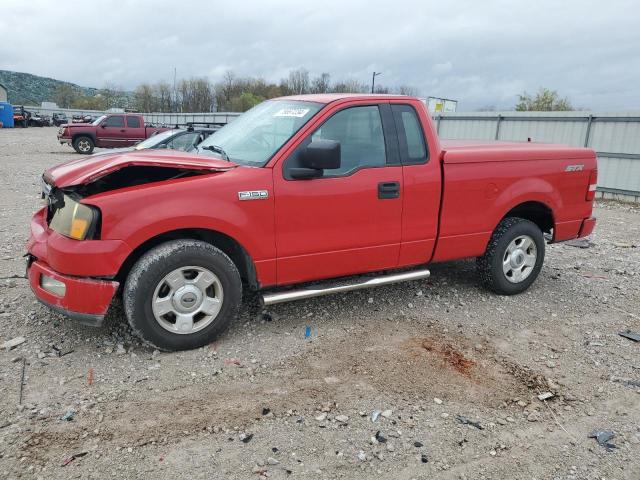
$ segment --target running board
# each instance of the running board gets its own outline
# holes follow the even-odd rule
[[[425,279],[430,276],[430,271],[426,269],[407,272],[385,275],[373,278],[362,278],[356,279],[349,283],[336,286],[312,288],[282,292],[263,294],[262,298],[265,306],[292,301],[357,290],[414,280]]]

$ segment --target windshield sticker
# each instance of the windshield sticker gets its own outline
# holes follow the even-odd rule
[[[309,108],[284,108],[275,113],[273,117],[295,117],[300,118],[305,116],[309,112]]]

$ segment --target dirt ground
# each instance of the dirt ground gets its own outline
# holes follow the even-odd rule
[[[46,167],[77,157],[70,148],[56,144],[55,128],[0,130],[0,343],[22,335],[27,340],[12,350],[0,350],[0,478],[67,478],[244,479],[250,478],[537,479],[640,479],[640,344],[617,335],[624,329],[640,330],[640,207],[601,202],[595,211],[599,221],[589,249],[562,244],[548,246],[546,264],[530,291],[515,297],[496,297],[478,286],[473,260],[432,266],[432,279],[276,306],[258,316],[247,308],[228,332],[207,348],[181,353],[160,353],[141,345],[116,311],[105,329],[81,327],[37,304],[24,277],[24,248],[31,214],[41,205],[39,176]],[[612,430],[611,451],[587,436],[594,430]],[[552,392],[554,397],[540,402],[538,394]],[[20,385],[24,365],[24,386],[20,403]]]

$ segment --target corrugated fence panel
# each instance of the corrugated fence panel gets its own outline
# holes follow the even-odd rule
[[[601,189],[608,189],[620,191],[640,193],[640,159],[605,157],[598,157],[598,187]]]
[[[439,127],[439,137],[449,139],[460,139],[464,138],[479,139],[495,139],[495,119],[489,120],[480,119],[478,120],[460,120],[453,118],[442,118]]]
[[[556,143],[567,144],[577,146],[583,146],[587,125],[587,121],[562,121],[516,120],[505,119],[501,121],[499,138],[500,140],[521,141],[527,141],[529,137],[533,142]]]
[[[604,120],[599,120],[593,123],[590,137],[589,147],[601,152],[612,152],[629,154],[640,153],[640,121],[636,122],[613,122]]]

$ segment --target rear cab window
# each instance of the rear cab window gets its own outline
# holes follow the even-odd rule
[[[428,151],[421,123],[413,106],[406,104],[393,104],[391,106],[398,136],[398,140],[401,160],[403,164],[421,164],[428,162]]]
[[[128,116],[127,119],[127,127],[132,128],[140,128],[140,118],[136,116]]]

